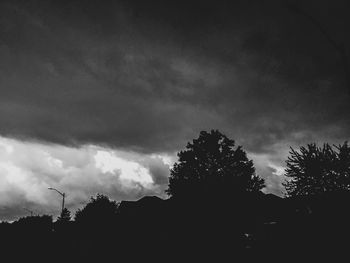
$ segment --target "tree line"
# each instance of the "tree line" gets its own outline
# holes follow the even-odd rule
[[[192,142],[188,143],[185,150],[178,153],[178,161],[171,170],[171,175],[169,181],[169,187],[167,192],[170,196],[185,195],[188,193],[193,193],[198,194],[198,191],[207,191],[211,192],[213,186],[220,182],[221,186],[229,186],[231,191],[241,191],[243,190],[253,192],[259,191],[265,187],[264,179],[256,175],[252,160],[248,159],[246,153],[241,146],[235,147],[235,142],[216,130],[210,132],[202,131],[199,137]],[[291,148],[286,163],[286,169],[284,175],[287,179],[284,183],[287,197],[302,196],[320,194],[329,192],[346,191],[350,189],[350,148],[347,141],[339,145],[331,145],[327,143],[320,147],[313,143],[306,146],[301,146],[298,150]],[[209,189],[197,189],[206,187]]]
[[[73,220],[71,212],[65,208],[54,223],[52,216],[29,216],[10,223],[0,223],[0,245],[5,253],[21,259],[29,255],[35,256],[36,260],[45,262],[49,256],[51,261],[94,262],[106,262],[113,258],[126,258],[130,261],[135,262],[147,258],[156,261],[197,261],[207,259],[218,262],[225,261],[227,257],[233,260],[255,261],[261,259],[266,252],[271,249],[277,258],[288,254],[296,259],[303,254],[314,260],[318,255],[321,259],[320,251],[326,251],[330,254],[338,253],[345,246],[340,241],[340,235],[350,234],[347,222],[350,218],[350,210],[342,204],[349,200],[350,148],[347,141],[340,145],[323,145],[309,144],[296,149],[291,148],[286,164],[285,177],[286,199],[260,192],[265,186],[265,180],[257,175],[253,163],[241,146],[236,146],[234,142],[216,129],[209,132],[202,131],[199,137],[188,143],[185,149],[178,153],[178,160],[171,169],[167,193],[170,197],[164,200],[157,197],[145,197],[135,202],[129,201],[117,202],[102,194],[92,197],[84,207],[76,211]]]

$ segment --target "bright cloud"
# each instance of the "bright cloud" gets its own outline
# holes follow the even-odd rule
[[[94,157],[96,162],[96,167],[101,169],[103,173],[111,172],[112,173],[118,170],[119,174],[119,179],[126,181],[131,181],[138,182],[145,187],[149,187],[153,184],[153,180],[149,172],[150,171],[136,162],[125,160],[121,158],[116,156],[113,152],[108,151],[104,151],[98,150]]]
[[[286,153],[282,151],[277,146],[276,150],[278,154],[272,153],[274,154],[249,154],[249,158],[253,159],[255,168],[258,175],[265,179],[266,188],[263,191],[266,193],[272,193],[280,196],[284,195],[284,191],[283,182],[285,181],[284,172],[285,167],[284,166],[284,161],[286,157]],[[278,156],[278,158],[275,157]]]
[[[51,144],[44,144],[37,142],[29,142],[0,137],[0,220],[7,216],[1,213],[6,207],[17,208],[19,216],[25,212],[24,207],[30,208],[38,213],[50,213],[57,214],[60,206],[60,197],[46,188],[54,187],[67,194],[67,206],[73,210],[87,202],[90,196],[100,193],[105,194],[116,200],[133,200],[145,195],[155,195],[164,196],[164,191],[167,186],[169,171],[169,158],[164,155],[141,154],[133,152],[113,149],[92,145],[87,145],[77,148]]]
[[[160,153],[146,154],[92,145],[84,145],[78,148],[53,144],[46,144],[38,142],[30,142],[0,137],[0,219],[12,219],[7,215],[6,208],[11,209],[11,216],[20,216],[26,213],[24,207],[32,210],[39,214],[48,213],[58,215],[62,199],[56,193],[47,189],[49,187],[54,187],[67,194],[66,205],[73,211],[86,203],[90,197],[98,193],[106,194],[111,198],[117,200],[134,200],[146,195],[157,195],[165,198],[164,192],[168,184],[169,170],[177,159],[175,153]],[[279,160],[268,154],[248,154],[253,160],[258,174],[265,178],[267,187],[266,192],[281,194],[284,166],[283,168],[284,152]]]

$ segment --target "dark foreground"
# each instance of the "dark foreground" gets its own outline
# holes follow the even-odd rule
[[[183,200],[177,199],[162,200],[156,197],[146,197],[135,202],[122,202],[115,217],[111,218],[95,217],[95,220],[82,223],[73,222],[63,223],[52,222],[52,218],[47,216],[37,217],[28,217],[10,224],[4,223],[0,225],[1,262],[202,262],[284,262],[294,260],[301,262],[313,262],[317,260],[331,260],[337,262],[350,251],[349,239],[350,209],[350,195],[346,193],[331,194],[304,198],[284,199],[271,195],[245,193],[235,197],[210,199],[196,198]]]

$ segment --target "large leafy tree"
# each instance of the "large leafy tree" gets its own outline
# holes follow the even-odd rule
[[[96,224],[105,223],[114,219],[115,215],[116,215],[119,204],[115,201],[111,200],[106,196],[101,194],[97,194],[96,197],[91,197],[90,202],[83,208],[78,210],[75,214],[75,221],[79,223],[88,224]]]
[[[341,145],[334,145],[332,146],[326,143],[321,147],[319,147],[315,144],[308,144],[305,148],[304,146],[300,147],[299,152],[291,147],[290,155],[286,162],[287,166],[285,174],[287,180],[284,184],[288,196],[312,195],[325,193],[326,192],[338,192],[350,189],[350,148],[347,142],[346,142]]]
[[[192,194],[196,195],[206,193],[216,194],[221,192],[248,191],[260,191],[264,186],[264,180],[256,175],[252,160],[249,160],[245,152],[241,146],[235,147],[235,142],[216,130],[210,132],[202,131],[197,139],[194,139],[192,143],[187,143],[186,150],[178,152],[178,162],[176,162],[171,170],[171,175],[169,179],[169,185],[166,191],[169,196],[187,196]]]

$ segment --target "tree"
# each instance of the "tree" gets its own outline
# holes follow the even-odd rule
[[[76,211],[75,217],[75,221],[79,223],[86,223],[91,224],[104,223],[109,222],[114,219],[115,214],[116,215],[119,204],[115,201],[110,200],[107,196],[101,194],[97,194],[96,197],[91,197],[90,202],[83,208]]]
[[[193,194],[197,195],[202,194],[212,193],[240,191],[259,191],[265,186],[263,179],[255,175],[255,170],[252,160],[248,159],[241,146],[235,147],[235,142],[216,130],[211,130],[211,132],[201,131],[198,139],[194,139],[192,143],[187,143],[186,150],[178,152],[178,162],[174,164],[170,175],[168,188],[165,192],[171,196],[187,196]]]
[[[246,190],[250,192],[257,192],[264,188],[266,186],[265,184],[265,180],[259,176],[254,174],[248,182],[247,188]]]
[[[61,213],[62,214],[58,217],[57,221],[60,222],[69,222],[71,219],[71,212],[66,208],[64,208]]]
[[[350,189],[350,147],[346,141],[344,144],[336,146],[336,145],[331,146],[327,143],[320,147],[318,147],[315,143],[300,147],[299,152],[291,148],[290,155],[286,162],[287,166],[285,175],[288,179],[284,184],[288,196],[312,195],[325,193],[326,192],[338,192]]]

